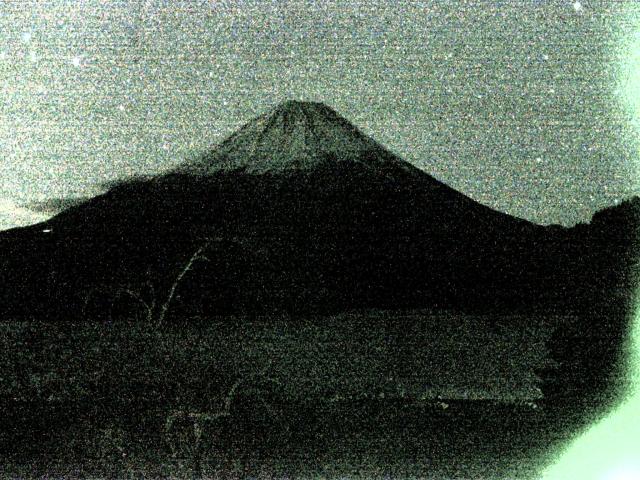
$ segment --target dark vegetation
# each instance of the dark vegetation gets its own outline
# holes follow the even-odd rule
[[[286,358],[296,361],[294,354],[283,356],[271,342],[249,345],[260,329],[254,321],[252,330],[243,329],[241,319],[214,322],[160,330],[145,322],[43,323],[28,322],[3,324],[1,367],[0,400],[4,416],[0,447],[3,468],[13,468],[14,475],[30,478],[44,476],[134,478],[143,472],[151,478],[216,476],[221,478],[255,476],[270,477],[323,474],[372,476],[433,474],[435,478],[488,478],[501,472],[529,474],[535,471],[537,453],[543,454],[549,442],[563,439],[548,429],[547,412],[534,402],[465,401],[434,398],[419,399],[415,389],[402,392],[395,383],[384,383],[384,369],[393,368],[401,374],[404,366],[392,364],[387,357],[354,344],[353,357],[363,365],[349,365],[348,358],[335,355],[339,370],[353,369],[342,376],[308,369],[302,373],[287,365]],[[274,335],[287,323],[271,324]],[[382,362],[383,373],[378,371],[375,361]]]
[[[564,244],[564,258],[571,259],[572,266],[566,267],[567,261],[559,264],[559,268],[566,268],[575,279],[575,287],[582,299],[581,315],[558,326],[549,343],[550,355],[559,362],[559,368],[541,373],[545,381],[543,389],[546,397],[551,401],[565,405],[577,402],[582,405],[608,405],[615,401],[625,388],[623,348],[634,313],[633,305],[638,285],[640,246],[640,199],[636,198],[617,207],[611,207],[595,214],[591,223],[574,227],[570,241]],[[579,267],[583,272],[576,272]]]
[[[174,177],[123,185],[85,204],[66,211],[45,224],[4,234],[0,239],[0,250],[5,261],[3,310],[6,318],[75,318],[90,288],[132,286],[139,290],[151,279],[160,291],[167,290],[177,270],[195,250],[207,241],[209,262],[187,277],[183,295],[193,295],[181,304],[199,313],[263,313],[283,310],[291,313],[332,312],[361,308],[450,308],[471,311],[504,311],[549,308],[567,310],[590,309],[595,302],[610,299],[610,292],[624,296],[630,287],[630,270],[634,260],[638,199],[595,216],[593,223],[570,228],[538,226],[489,210],[427,177],[399,182],[351,166],[347,169],[286,177],[222,175],[201,179]]]
[[[6,466],[33,458],[60,458],[63,466],[82,460],[111,476],[123,476],[133,457],[161,468],[192,468],[196,475],[221,468],[242,477],[259,466],[272,475],[288,473],[273,459],[286,458],[292,474],[343,459],[346,465],[369,465],[368,476],[384,476],[386,465],[447,474],[496,472],[527,451],[530,458],[542,442],[548,447],[584,421],[587,406],[593,414],[614,400],[621,386],[621,347],[629,322],[630,304],[637,278],[640,198],[598,212],[590,223],[568,228],[538,225],[491,210],[408,165],[380,147],[372,147],[355,158],[340,159],[329,154],[311,170],[284,169],[278,173],[215,172],[205,175],[173,174],[121,183],[102,195],[75,205],[43,224],[0,233],[0,315],[5,319],[0,394],[7,427],[0,430],[0,442]],[[270,364],[269,342],[255,359],[241,340],[253,332],[235,320],[254,317],[281,318],[283,336],[304,317],[367,309],[451,311],[492,318],[497,332],[510,314],[559,319],[548,344],[552,365],[538,369],[544,398],[539,408],[466,401],[446,410],[391,389],[368,363],[357,381],[338,385],[321,369],[308,371],[295,382]],[[221,345],[212,319],[218,329],[238,329],[240,341]],[[353,355],[355,365],[369,354],[364,344]],[[313,109],[335,122],[336,116],[317,106]],[[307,120],[291,117],[283,125],[296,125]],[[403,337],[400,325],[393,335],[400,344]],[[405,364],[405,372],[428,367]],[[340,404],[330,401],[338,394],[345,398]],[[381,326],[359,325],[363,331]],[[292,107],[300,115],[305,105]]]
[[[312,338],[300,338],[296,344],[292,325],[298,324],[298,333],[310,330],[301,318],[251,318],[225,316],[159,326],[149,321],[13,322],[2,325],[0,401],[5,420],[0,434],[0,457],[9,477],[38,478],[44,476],[128,478],[150,477],[155,478],[281,478],[302,475],[406,478],[412,475],[430,478],[534,478],[546,455],[569,438],[572,432],[589,420],[583,415],[598,413],[595,403],[574,403],[589,392],[573,390],[571,400],[560,385],[544,399],[481,401],[420,396],[421,388],[429,387],[420,373],[440,366],[414,360],[401,339],[418,333],[401,323],[395,330],[396,314],[367,316],[367,327],[385,338],[379,344],[369,341],[378,334],[362,335],[363,324],[352,317],[336,317],[326,328],[339,333],[345,345],[336,344],[330,359],[314,353]],[[570,385],[584,375],[574,364],[550,371]],[[296,358],[295,351],[311,351],[309,364]],[[552,396],[563,394],[564,404]],[[447,320],[436,315],[430,322]],[[564,317],[549,324],[568,322]]]
[[[235,475],[261,471],[265,476],[331,469],[337,474],[355,474],[350,468],[360,468],[361,477],[431,473],[437,478],[468,474],[472,478],[491,478],[478,473],[519,471],[523,479],[533,471],[539,458],[612,402],[620,383],[620,349],[628,325],[637,249],[638,202],[629,202],[595,216],[593,223],[571,229],[535,227],[519,221],[502,243],[498,235],[502,217],[473,231],[444,222],[446,234],[418,228],[435,220],[418,217],[403,195],[373,199],[379,222],[364,221],[350,197],[337,201],[322,190],[311,207],[297,204],[293,192],[270,200],[265,186],[232,182],[248,195],[232,194],[231,183],[208,180],[201,190],[218,192],[214,201],[180,206],[203,193],[185,185],[139,184],[123,186],[82,208],[76,207],[45,225],[54,231],[44,234],[41,226],[9,233],[2,239],[5,255],[5,316],[16,329],[16,336],[6,336],[5,357],[2,407],[8,420],[1,439],[7,465],[39,464],[41,473],[75,465],[84,471],[118,478],[138,469],[166,476]],[[329,402],[336,393],[316,371],[307,372],[311,386],[287,385],[287,377],[271,383],[264,356],[248,367],[237,365],[239,344],[211,356],[214,335],[201,333],[213,316],[228,319],[255,315],[282,316],[292,323],[304,312],[325,314],[352,307],[393,307],[403,309],[419,306],[473,312],[500,320],[507,311],[569,319],[558,322],[548,346],[554,365],[539,370],[544,397],[538,408],[467,401],[443,412],[435,403],[406,399]],[[224,411],[225,398],[237,380],[256,382],[238,389],[233,413],[210,422],[206,417]],[[374,397],[386,388],[373,382],[354,386]],[[178,412],[171,433],[164,428],[173,412]],[[261,200],[240,207],[254,195]],[[178,275],[185,273],[171,296]],[[239,220],[240,212],[253,212]]]

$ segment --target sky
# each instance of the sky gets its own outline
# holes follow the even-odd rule
[[[118,0],[0,0],[0,229],[41,220],[71,199],[100,193],[106,183],[128,176],[160,173],[211,148],[245,122],[286,99],[324,101],[379,142],[433,176],[486,205],[541,224],[587,222],[593,212],[639,192],[640,72],[640,3],[633,1],[514,0],[494,1],[384,1]]]

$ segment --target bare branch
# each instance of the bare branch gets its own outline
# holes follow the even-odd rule
[[[233,384],[224,401],[224,407],[223,411],[229,413],[231,408],[231,406],[235,393],[240,385],[243,381],[242,377]]]
[[[195,251],[183,268],[178,274],[170,289],[168,296],[164,303],[162,304],[156,323],[160,324],[164,321],[166,314],[175,295],[178,286],[188,271],[193,267],[194,263],[202,257],[202,254],[209,245],[210,241],[207,241]]]
[[[147,320],[151,321],[153,317],[153,308],[155,304],[155,299],[152,299],[151,303],[145,301],[139,293],[133,290],[126,288],[120,288],[117,293],[123,293],[138,301],[147,311]]]

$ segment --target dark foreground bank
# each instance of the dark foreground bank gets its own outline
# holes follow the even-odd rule
[[[504,317],[502,327],[470,315],[370,312],[333,317],[252,319],[226,318],[162,329],[141,322],[69,323],[16,322],[2,324],[0,402],[3,418],[0,439],[0,478],[472,478],[534,478],[550,454],[589,419],[598,406],[591,397],[582,404],[555,394],[562,369],[552,379],[551,397],[522,398],[523,387],[510,392],[486,385],[485,393],[505,392],[503,398],[489,400],[450,398],[443,391],[460,391],[457,382],[494,383],[500,375],[517,384],[535,381],[532,371],[555,366],[543,354],[551,323],[570,322],[564,317],[537,323],[530,317]],[[490,357],[500,369],[470,367]],[[567,376],[564,385],[578,385]],[[584,369],[575,370],[581,379]]]

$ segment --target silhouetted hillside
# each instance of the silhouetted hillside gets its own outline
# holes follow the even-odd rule
[[[625,387],[625,361],[623,349],[633,313],[632,305],[638,284],[638,264],[640,248],[640,198],[636,197],[617,206],[608,208],[595,214],[589,225],[579,225],[564,232],[557,247],[557,282],[565,281],[567,298],[573,295],[576,306],[580,307],[581,315],[568,322],[558,325],[549,344],[551,357],[557,362],[557,367],[540,373],[544,381],[543,392],[550,401],[570,404],[578,400],[584,405],[599,406],[612,402]]]
[[[328,106],[288,101],[244,126],[216,149],[167,175],[122,183],[102,195],[72,207],[43,224],[0,234],[0,251],[4,261],[2,303],[4,317],[73,318],[87,314],[109,316],[140,311],[143,300],[148,304],[165,298],[179,272],[196,250],[204,246],[207,261],[196,261],[179,285],[168,318],[235,312],[304,311],[334,311],[361,308],[426,307],[499,311],[551,307],[564,310],[582,309],[628,291],[638,222],[638,199],[596,214],[591,224],[572,228],[544,227],[494,211],[453,190],[390,153],[363,134]]]

